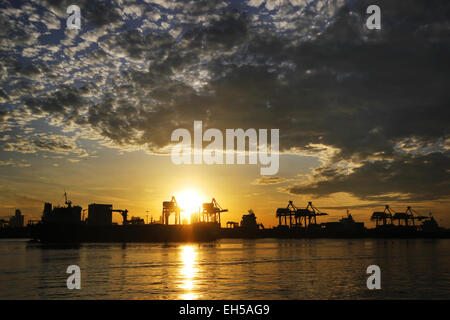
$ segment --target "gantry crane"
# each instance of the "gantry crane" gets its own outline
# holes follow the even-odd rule
[[[386,205],[385,208],[386,209],[382,212],[373,212],[371,219],[372,221],[376,221],[376,226],[378,227],[380,223],[381,221],[383,226],[384,226],[388,224],[392,225],[393,221],[393,216],[395,213],[390,209],[389,205]]]
[[[223,209],[219,204],[213,197],[211,203],[203,203],[202,207],[201,218],[203,222],[212,222],[221,224],[221,215],[219,215],[223,212],[228,212],[228,209]]]
[[[407,226],[409,225],[409,220],[413,221],[412,222],[412,225],[415,226],[415,220],[421,221],[424,220],[429,219],[431,218],[427,216],[423,216],[419,214],[409,206],[408,206],[405,212],[397,212],[393,215],[392,219],[394,220],[398,220],[398,225],[400,226],[401,225],[401,221],[404,221],[404,225]]]
[[[127,225],[129,221],[127,219],[128,210],[127,209],[123,210],[117,209],[112,209],[111,212],[117,212],[121,214],[123,218],[123,225]]]
[[[296,213],[298,209],[293,203],[293,201],[289,200],[287,207],[283,208],[278,208],[276,212],[276,216],[279,220],[279,226],[283,225],[282,223],[282,219],[284,216],[284,225],[287,226],[287,217],[289,217],[289,226],[291,227],[293,226],[292,219],[294,216],[295,222],[296,225],[298,222],[296,218]]]
[[[181,219],[180,214],[181,210],[176,201],[175,197],[173,195],[170,201],[164,201],[163,203],[162,216],[162,223],[168,225],[169,223],[169,218],[172,213],[176,214],[175,215],[175,224],[181,224]]]
[[[293,203],[293,201],[289,201],[288,206],[284,208],[278,208],[276,212],[276,217],[278,217],[280,227],[282,224],[282,217],[284,217],[284,226],[295,227],[301,226],[306,227],[312,224],[317,224],[316,216],[323,216],[328,214],[322,212],[314,206],[313,207],[312,202],[308,202],[308,204],[305,209],[301,209],[296,207]],[[287,222],[287,217],[289,217],[289,225]]]
[[[320,211],[319,209],[312,205],[312,202],[308,202],[307,208],[303,209],[298,209],[296,213],[296,219],[299,218],[300,224],[301,225],[305,226],[303,227],[307,227],[312,224],[316,225],[317,221],[316,217],[319,216],[324,216],[329,214]],[[302,224],[302,220],[303,220],[303,224]],[[313,221],[313,223],[310,222]]]

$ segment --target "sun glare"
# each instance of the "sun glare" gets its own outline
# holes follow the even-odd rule
[[[196,299],[197,295],[193,292],[195,288],[195,278],[198,271],[197,264],[197,252],[194,246],[190,245],[182,246],[181,257],[181,261],[183,266],[180,271],[183,280],[182,281],[181,287],[186,292],[179,298],[189,300]]]
[[[178,204],[183,210],[182,215],[187,218],[190,218],[191,214],[197,212],[201,206],[203,202],[203,200],[201,196],[194,190],[185,190],[175,195]]]

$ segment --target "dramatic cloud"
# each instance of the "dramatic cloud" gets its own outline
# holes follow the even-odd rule
[[[253,184],[258,185],[270,185],[283,183],[291,180],[282,177],[270,176],[262,176],[254,181]]]
[[[71,137],[41,133],[34,134],[34,138],[26,137],[17,137],[18,139],[14,142],[5,142],[3,148],[6,151],[14,151],[24,153],[35,153],[38,151],[44,151],[61,154],[73,154],[81,156],[87,156],[86,151],[79,147],[76,143],[76,137]]]
[[[448,197],[449,138],[450,65],[448,61],[450,50],[450,4],[446,1],[377,1],[382,10],[382,30],[369,30],[365,27],[366,9],[371,1],[255,0],[244,2],[210,1],[132,1],[90,2],[78,1],[83,18],[81,30],[65,30],[66,9],[71,1],[38,1],[20,5],[6,0],[1,6],[0,27],[0,129],[13,140],[2,144],[4,151],[29,152],[84,153],[76,139],[96,140],[106,146],[134,150],[138,148],[157,153],[166,152],[173,129],[181,127],[191,129],[194,120],[202,120],[205,127],[224,128],[280,128],[280,151],[288,153],[317,155],[323,164],[313,173],[314,182],[301,181],[287,189],[290,193],[311,193],[317,195],[347,192],[363,199],[378,200],[396,196],[408,199],[435,199]],[[39,120],[66,133],[78,133],[69,141],[59,139],[42,140],[34,129]],[[275,179],[255,182],[261,185],[286,182]]]
[[[27,163],[22,162],[18,162],[11,160],[6,161],[0,160],[0,166],[5,166],[22,167],[30,167],[31,165]]]
[[[396,201],[400,200],[409,201],[434,200],[444,198],[450,195],[450,187],[449,152],[444,153],[433,153],[422,156],[414,156],[407,155],[392,161],[367,161],[361,166],[353,170],[352,174],[342,174],[336,169],[321,168],[316,172],[315,177],[319,182],[289,187],[289,191],[294,194],[312,194],[316,196],[323,196],[340,192],[347,192],[361,199],[376,201]]]

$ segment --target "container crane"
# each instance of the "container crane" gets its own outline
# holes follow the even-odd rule
[[[221,216],[220,214],[224,212],[228,212],[228,209],[223,209],[215,199],[216,198],[212,198],[212,201],[209,203],[204,203],[203,202],[201,215],[203,222],[212,222],[221,224]]]
[[[408,220],[412,220],[412,225],[415,226],[415,220],[421,221],[423,220],[430,219],[430,217],[421,215],[411,208],[411,206],[408,206],[405,212],[399,212],[395,213],[392,219],[394,220],[398,220],[398,225],[401,225],[401,221],[404,221],[404,225],[407,226],[409,225]]]
[[[278,208],[276,212],[276,216],[279,220],[279,226],[282,226],[282,219],[284,216],[284,226],[288,226],[287,221],[287,217],[289,217],[289,227],[293,226],[292,219],[294,216],[296,225],[298,222],[296,218],[296,213],[298,209],[293,203],[293,201],[289,200],[287,207],[283,208]]]
[[[392,225],[393,221],[393,215],[395,215],[395,211],[394,213],[390,208],[388,204],[387,206],[386,204],[385,209],[383,212],[373,212],[371,218],[372,221],[376,221],[376,224],[377,228],[380,224],[380,222],[382,222],[381,226],[382,224],[384,226],[388,224]]]
[[[127,219],[128,210],[127,209],[123,210],[119,209],[111,209],[111,212],[117,212],[121,214],[123,218],[123,225],[127,225],[129,221]]]
[[[296,219],[299,218],[300,224],[302,224],[302,219],[303,221],[303,226],[306,227],[310,226],[312,224],[316,225],[317,223],[317,216],[324,216],[329,214],[322,212],[311,203],[313,202],[308,202],[307,208],[303,209],[298,209],[296,213]]]
[[[173,195],[170,201],[164,201],[163,203],[162,218],[162,223],[168,225],[169,223],[169,218],[172,213],[176,214],[175,215],[175,224],[181,224],[181,219],[180,214],[181,210],[177,203],[177,202],[174,196]]]

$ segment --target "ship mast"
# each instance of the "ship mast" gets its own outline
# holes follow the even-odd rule
[[[72,202],[69,200],[68,200],[66,191],[64,191],[65,203],[70,209]]]

